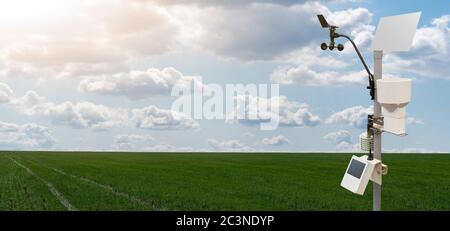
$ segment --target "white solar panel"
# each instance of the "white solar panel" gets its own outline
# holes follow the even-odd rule
[[[418,23],[420,18],[421,12],[411,13],[386,17],[381,18],[377,28],[375,37],[372,44],[372,50],[382,50],[384,53],[396,51],[407,51],[410,49]]]

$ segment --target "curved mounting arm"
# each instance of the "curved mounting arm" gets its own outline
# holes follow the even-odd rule
[[[367,72],[369,77],[369,86],[366,88],[371,90],[370,91],[371,99],[374,100],[375,86],[374,81],[374,77],[364,60],[359,50],[353,40],[349,37],[348,36],[336,33],[334,33],[334,38],[343,37],[350,41],[354,48],[358,56]]]

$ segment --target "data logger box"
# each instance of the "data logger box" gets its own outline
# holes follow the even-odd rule
[[[341,186],[352,192],[356,194],[363,195],[369,180],[371,180],[381,185],[381,161],[376,159],[370,160],[367,159],[367,155],[365,155],[360,157],[356,156],[352,156],[352,157],[345,172],[344,176],[341,182]]]

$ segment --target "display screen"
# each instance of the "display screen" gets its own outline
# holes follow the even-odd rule
[[[363,172],[365,167],[365,163],[363,163],[354,159],[353,158],[348,169],[347,173],[359,179],[360,179],[361,176]]]

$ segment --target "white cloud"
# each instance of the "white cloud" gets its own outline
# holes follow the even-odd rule
[[[414,117],[407,117],[406,119],[406,123],[410,125],[419,124],[424,124],[424,123],[421,119]]]
[[[334,142],[336,144],[335,148],[339,151],[355,151],[358,149],[358,145],[352,143],[351,134],[349,131],[341,129],[337,131],[329,133],[324,136],[324,139]]]
[[[152,136],[143,134],[121,134],[114,137],[114,143],[112,147],[115,149],[124,150],[134,150],[149,146],[154,142],[154,138]]]
[[[336,143],[339,143],[345,141],[349,143],[351,143],[351,135],[349,131],[345,130],[338,130],[340,131],[332,132],[331,132],[325,135],[324,138],[328,140],[332,141]]]
[[[8,103],[12,101],[15,97],[15,95],[12,89],[7,84],[3,83],[0,82],[0,103]]]
[[[337,151],[358,151],[359,149],[358,144],[354,144],[350,142],[344,141],[337,143],[335,147]]]
[[[48,119],[56,124],[64,124],[76,128],[91,128],[97,131],[100,131],[115,127],[124,127],[128,122],[128,113],[127,109],[117,108],[113,108],[84,101],[80,102],[74,102],[68,101],[58,104],[51,102],[47,102],[45,98],[32,91],[30,91],[16,101],[16,105],[19,111],[29,116],[38,116]]]
[[[170,95],[172,88],[176,85],[188,86],[193,83],[195,87],[201,88],[202,84],[198,81],[196,76],[185,76],[174,68],[170,67],[160,70],[153,68],[151,68],[145,71],[134,71],[118,73],[111,75],[104,75],[96,77],[91,77],[83,80],[79,85],[79,89],[84,92],[108,95],[116,95],[125,96],[131,99],[141,99],[161,95]]]
[[[93,1],[80,1],[63,0],[46,3],[34,4],[30,2],[20,4],[16,3],[3,4],[0,10],[0,31],[3,35],[0,43],[4,49],[1,51],[4,65],[3,74],[15,77],[58,78],[84,76],[94,74],[114,73],[128,70],[128,62],[136,58],[163,54],[172,49],[176,44],[179,29],[168,14],[166,9],[150,2],[140,1],[129,2],[124,0],[110,1],[105,0]],[[10,12],[15,12],[12,16]]]
[[[145,147],[146,148],[141,149],[142,151],[157,152],[192,152],[195,150],[191,147],[179,147],[174,145],[163,143],[161,144],[157,144]]]
[[[179,147],[171,144],[165,143],[159,143],[153,136],[146,134],[121,134],[114,137],[114,143],[112,146],[113,150],[130,151],[156,152],[191,152],[195,150],[191,147]]]
[[[41,79],[45,77],[58,78],[75,77],[98,73],[107,73],[126,69],[125,62],[125,58],[117,51],[112,48],[97,43],[92,41],[47,41],[34,44],[31,42],[21,45],[15,45],[7,49],[4,60],[6,68],[3,72],[6,76],[13,77],[28,77]]]
[[[339,72],[333,71],[328,71],[316,72],[311,68],[305,65],[301,65],[296,67],[280,67],[274,71],[271,75],[271,80],[276,83],[285,84],[298,84],[315,86],[328,85],[333,85],[358,84],[362,84],[368,82],[368,77],[366,71],[359,71],[346,73],[344,74]]]
[[[236,102],[234,114],[241,117],[234,117],[228,116],[227,121],[230,122],[236,122],[247,125],[259,125],[260,123],[267,122],[271,119],[279,118],[279,126],[298,127],[312,127],[320,124],[321,120],[319,116],[313,114],[310,110],[309,105],[293,101],[289,101],[286,96],[276,96],[269,98],[265,98],[249,95],[240,95],[236,97]],[[278,113],[274,108],[278,107]],[[244,115],[240,114],[244,113]]]
[[[67,125],[74,128],[89,128],[95,131],[102,131],[113,128],[122,128],[134,126],[138,128],[147,129],[165,130],[184,129],[193,129],[199,127],[198,123],[182,113],[170,110],[162,109],[152,105],[147,107],[134,109],[117,107],[111,107],[86,101],[75,102],[69,101],[58,103],[49,102],[45,97],[39,95],[33,91],[29,91],[23,96],[13,100],[13,104],[18,111],[28,116],[38,116],[49,120],[56,124],[60,124]]]
[[[284,136],[280,135],[269,138],[265,138],[260,142],[265,145],[275,146],[288,145],[290,143],[289,139]]]
[[[32,90],[28,91],[22,97],[18,98],[15,99],[14,102],[19,108],[25,112],[26,112],[31,109],[30,113],[32,113],[32,108],[37,105],[40,105],[46,103],[46,98],[42,96],[41,96],[34,91],[30,91]]]
[[[69,3],[63,0],[55,4],[63,14],[58,12],[49,12],[42,6],[36,4],[31,13],[13,16],[17,22],[14,27],[9,26],[7,19],[2,20],[5,24],[0,27],[3,35],[1,42],[4,48],[3,53],[5,67],[3,73],[9,76],[17,76],[43,78],[58,78],[85,76],[128,71],[128,62],[136,58],[163,54],[181,45],[191,48],[198,47],[222,56],[239,58],[249,60],[272,59],[276,56],[300,48],[315,38],[321,29],[317,25],[315,14],[320,13],[330,14],[329,9],[317,2],[307,2],[303,3],[286,1],[287,5],[278,5],[279,1],[272,3],[249,3],[241,5],[241,1],[234,1],[242,7],[233,7],[234,4],[208,4],[216,7],[206,7],[181,1],[185,4],[166,5],[161,2],[143,1],[109,1],[103,0],[92,2],[78,1]],[[5,17],[10,10],[7,4],[0,12]],[[303,26],[298,28],[298,22],[303,22]]]
[[[317,2],[305,2],[307,3],[288,6],[256,3],[245,5],[238,7],[212,7],[178,6],[176,18],[186,26],[185,33],[189,32],[193,35],[189,37],[183,43],[196,46],[203,50],[212,52],[219,56],[235,58],[245,60],[271,60],[278,56],[299,48],[307,44],[319,35],[322,30],[318,25],[316,15],[318,13],[328,13],[329,11],[326,7]],[[303,26],[298,26],[301,21]]]
[[[252,148],[244,144],[239,141],[234,139],[230,140],[224,140],[220,141],[215,139],[208,139],[207,141],[209,145],[217,151],[248,151],[253,150]]]
[[[347,108],[341,111],[333,113],[331,116],[326,119],[325,123],[328,124],[337,124],[339,123],[348,125],[353,127],[360,128],[365,128],[367,124],[367,118],[368,114],[372,114],[373,112],[373,106],[366,108],[362,106],[352,106],[354,107]]]
[[[50,130],[46,127],[32,123],[28,123],[21,125],[14,124],[12,123],[0,122],[0,147],[3,149],[9,149],[13,150],[18,149],[34,149],[49,148],[53,145],[55,141],[51,134]]]
[[[67,124],[76,128],[91,128],[95,130],[103,130],[115,127],[123,127],[127,122],[127,109],[112,108],[102,105],[95,104],[91,102],[74,102],[67,101],[58,105],[47,104],[41,109],[39,107],[35,113],[42,115],[50,119],[55,123]]]
[[[131,121],[133,121],[136,127],[144,129],[162,130],[171,129],[194,129],[199,127],[198,123],[187,115],[176,111],[157,108],[156,106],[149,106],[144,108],[132,110],[132,116]]]
[[[9,18],[2,20],[9,11],[8,7],[1,7],[0,16],[0,32],[4,35],[0,43],[4,48],[1,52],[3,59],[3,74],[9,76],[33,77],[41,79],[109,75],[130,70],[130,63],[139,58],[164,54],[177,48],[200,49],[224,57],[228,57],[251,61],[258,60],[282,60],[284,56],[311,44],[318,44],[320,38],[326,38],[326,32],[318,26],[316,14],[320,13],[326,15],[331,22],[338,21],[343,32],[352,34],[359,46],[364,46],[370,38],[373,27],[365,25],[371,22],[372,15],[367,9],[361,8],[332,12],[320,2],[312,1],[241,1],[225,2],[210,1],[200,4],[193,4],[187,1],[177,1],[170,3],[158,1],[132,1],[118,0],[113,2],[104,0],[94,1],[61,1],[52,4],[57,10],[49,12],[40,4],[34,4],[34,9],[27,14],[12,15],[17,22],[12,28],[8,23]],[[98,92],[116,93],[104,88]],[[16,5],[20,10],[25,11],[22,6]],[[103,83],[104,87],[111,86]]]

